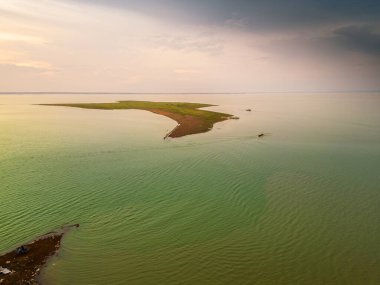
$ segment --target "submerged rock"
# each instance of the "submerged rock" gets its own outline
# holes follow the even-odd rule
[[[1,266],[0,267],[0,274],[4,274],[4,275],[12,273],[12,271],[8,269]]]

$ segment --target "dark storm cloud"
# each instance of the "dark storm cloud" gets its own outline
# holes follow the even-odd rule
[[[289,1],[277,0],[163,0],[79,0],[84,2],[100,4],[133,10],[159,17],[179,19],[185,22],[200,24],[207,24],[220,25],[224,24],[231,19],[242,20],[244,27],[258,31],[282,30],[292,28],[301,28],[317,26],[335,23],[360,22],[369,23],[374,23],[380,19],[380,1],[376,0],[308,0],[289,0]]]
[[[275,39],[268,44],[261,46],[261,49],[270,52],[278,54],[285,53],[302,53],[311,55],[314,54],[321,54],[330,55],[334,57],[344,54],[348,55],[353,52],[359,54],[365,55],[372,58],[376,58],[380,61],[380,32],[374,25],[350,25],[332,29],[326,32],[322,35],[314,35],[311,33],[308,37],[296,34],[290,37]]]
[[[341,47],[362,53],[377,55],[380,56],[380,33],[376,32],[375,28],[372,26],[349,26],[341,28],[334,31],[334,35],[331,39],[332,42]]]
[[[371,56],[379,56],[379,33],[375,31],[380,29],[380,0],[374,0],[242,0],[78,0],[83,2],[130,10],[169,21],[195,25],[210,25],[214,27],[228,27],[248,32],[264,34],[283,33],[291,35],[298,43],[293,46],[308,46],[312,49],[324,48],[324,52],[353,51]],[[325,34],[312,34],[319,28],[324,28]]]

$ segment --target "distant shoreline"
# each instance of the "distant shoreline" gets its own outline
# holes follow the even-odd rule
[[[282,94],[295,93],[293,94],[312,93],[322,94],[325,93],[327,94],[332,93],[379,93],[380,90],[344,90],[332,91],[326,90],[328,91],[254,91],[246,92],[248,91],[227,92],[223,91],[219,92],[160,92],[111,92],[107,91],[103,92],[98,91],[94,92],[90,91],[50,91],[18,91],[4,92],[0,92],[0,95],[62,95],[66,94],[89,95],[198,95],[205,95],[209,94],[213,95],[217,95],[248,94],[270,94],[268,93]]]

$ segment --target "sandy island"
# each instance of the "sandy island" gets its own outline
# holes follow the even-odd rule
[[[24,284],[39,285],[38,277],[45,264],[47,263],[48,259],[56,254],[60,247],[63,236],[69,229],[79,227],[79,224],[64,226],[60,229],[46,234],[28,243],[23,245],[12,251],[0,256],[0,285],[18,285]]]
[[[135,109],[144,110],[171,118],[179,124],[163,138],[176,138],[188,135],[202,133],[206,132],[212,129],[215,123],[230,119],[238,119],[234,115],[204,110],[200,110],[199,108],[214,106],[209,104],[193,103],[169,102],[132,101],[120,101],[113,103],[87,103],[53,104],[40,104],[47,106],[56,106],[73,107],[89,109],[117,110],[122,109]]]

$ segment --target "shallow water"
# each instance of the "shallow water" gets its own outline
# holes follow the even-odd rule
[[[46,284],[311,284],[380,284],[380,174],[380,94],[303,94],[157,95],[0,95],[0,252],[4,252],[39,235],[68,223],[80,223],[81,227],[66,236],[59,256],[49,266],[42,278]],[[212,103],[220,106],[207,108],[240,116],[240,120],[231,120],[217,124],[211,132],[172,140],[162,140],[165,133],[177,124],[165,117],[138,110],[90,110],[32,105],[42,103],[103,102],[129,99],[138,100],[178,101]],[[262,132],[268,134],[260,140],[255,136]]]

